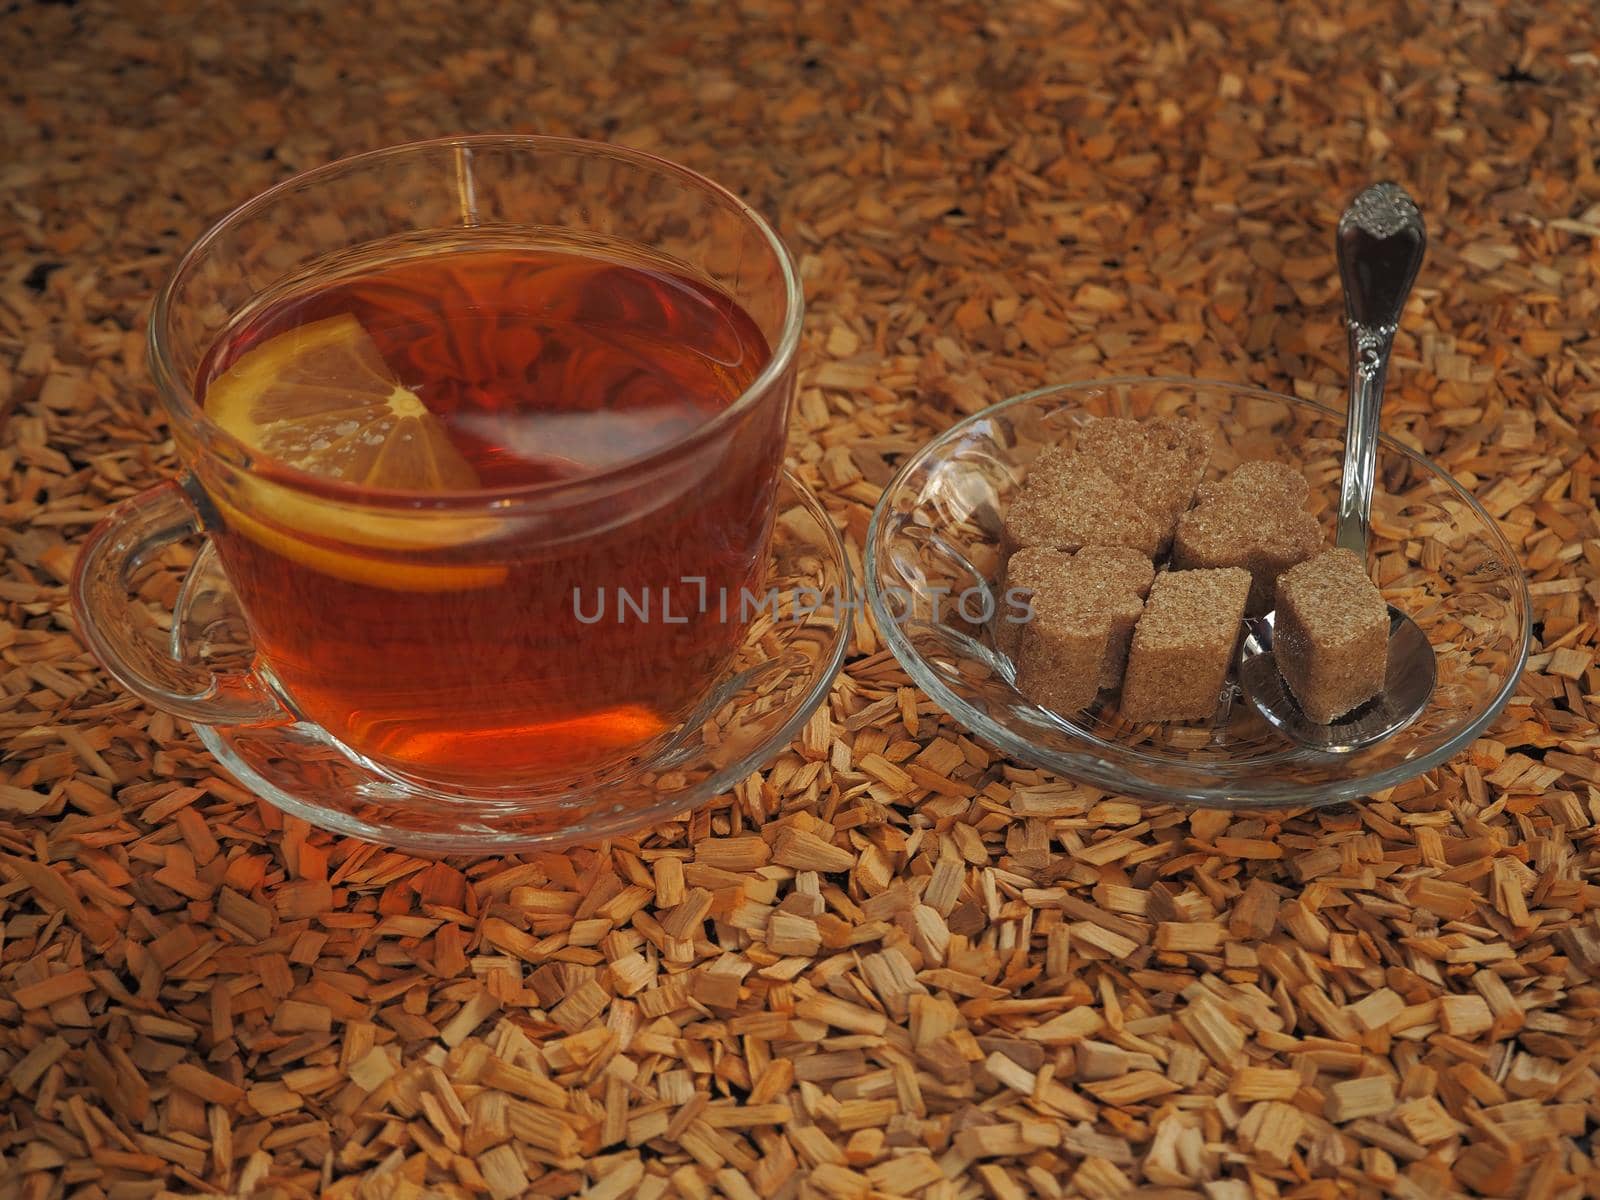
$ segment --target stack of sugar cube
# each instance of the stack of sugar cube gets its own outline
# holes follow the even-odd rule
[[[1120,712],[1130,722],[1197,720],[1212,717],[1224,689],[1245,616],[1278,609],[1280,670],[1308,716],[1326,724],[1358,706],[1381,689],[1387,641],[1373,632],[1385,606],[1358,561],[1323,554],[1319,523],[1305,508],[1309,490],[1303,475],[1282,463],[1249,460],[1217,482],[1203,482],[1211,455],[1211,435],[1195,421],[1169,416],[1145,423],[1125,418],[1095,418],[1079,430],[1074,451],[1052,446],[1041,452],[1005,518],[1006,589],[1029,602],[1028,619],[997,624],[995,642],[1015,662],[1017,687],[1034,702],[1063,714],[1089,706],[1103,690],[1121,687]]]

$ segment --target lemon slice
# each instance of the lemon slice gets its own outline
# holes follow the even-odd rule
[[[208,386],[203,406],[215,423],[259,454],[312,474],[365,486],[420,492],[448,492],[476,487],[479,477],[420,399],[394,379],[369,335],[353,316],[346,314],[298,327],[253,347]],[[321,572],[354,582],[401,591],[437,591],[491,586],[506,577],[503,565],[407,563],[405,554],[465,545],[492,535],[497,523],[491,518],[443,513],[409,514],[380,511],[360,504],[310,498],[259,478],[245,478],[234,497],[213,496],[226,523],[258,544]],[[381,552],[377,556],[360,554],[361,547]]]

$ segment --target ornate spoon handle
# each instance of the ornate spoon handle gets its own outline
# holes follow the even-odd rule
[[[1344,294],[1349,339],[1350,383],[1344,462],[1338,514],[1337,544],[1365,557],[1376,472],[1376,450],[1385,381],[1392,347],[1403,308],[1424,257],[1426,238],[1421,212],[1410,196],[1398,184],[1383,182],[1365,188],[1342,215],[1337,230],[1337,255]]]

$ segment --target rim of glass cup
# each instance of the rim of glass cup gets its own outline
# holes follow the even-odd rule
[[[1121,376],[1043,386],[1008,398],[959,421],[920,447],[899,469],[884,490],[870,520],[863,565],[865,590],[874,619],[894,655],[917,685],[961,723],[1017,760],[1042,766],[1050,771],[1122,794],[1130,781],[1125,772],[1086,751],[1077,754],[1053,750],[1016,734],[967,703],[945,684],[907,637],[889,609],[879,583],[877,567],[882,552],[888,505],[904,481],[968,429],[1009,409],[1047,397],[1106,388],[1151,385],[1224,391],[1312,409],[1342,424],[1345,414],[1317,402],[1229,381],[1166,376]],[[1309,803],[1333,803],[1393,787],[1449,760],[1487,731],[1509,701],[1525,669],[1531,645],[1531,596],[1520,561],[1499,525],[1460,483],[1440,467],[1387,435],[1379,435],[1382,446],[1421,465],[1462,499],[1494,537],[1497,549],[1513,567],[1515,599],[1525,617],[1513,667],[1482,714],[1433,751],[1353,781],[1349,787],[1310,786],[1264,787],[1257,785],[1175,788],[1162,797],[1165,802],[1238,808]]]
[[[183,253],[156,293],[148,325],[146,343],[156,389],[171,417],[200,433],[206,453],[225,447],[236,463],[248,463],[249,474],[292,489],[360,505],[430,511],[480,507],[489,502],[498,507],[585,491],[675,460],[749,411],[791,366],[797,352],[804,311],[803,290],[792,254],[765,219],[736,193],[697,172],[655,154],[587,139],[533,134],[452,135],[397,144],[342,157],[298,173],[243,201],[212,222]],[[176,290],[200,258],[238,222],[257,215],[286,194],[384,161],[441,150],[467,150],[499,147],[611,158],[671,176],[726,203],[754,228],[775,256],[782,281],[785,310],[780,334],[764,367],[731,404],[668,444],[578,478],[442,493],[373,487],[318,475],[266,458],[212,421],[191,388],[183,383],[168,351],[165,333]]]

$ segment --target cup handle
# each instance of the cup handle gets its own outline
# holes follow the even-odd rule
[[[197,664],[183,662],[158,648],[150,637],[142,637],[133,609],[131,583],[134,573],[157,551],[176,540],[202,532],[199,511],[183,486],[169,480],[122,502],[91,532],[77,559],[70,590],[80,637],[109,673],[129,691],[170,714],[208,725],[257,725],[286,720],[290,716],[258,674],[219,673]]]

